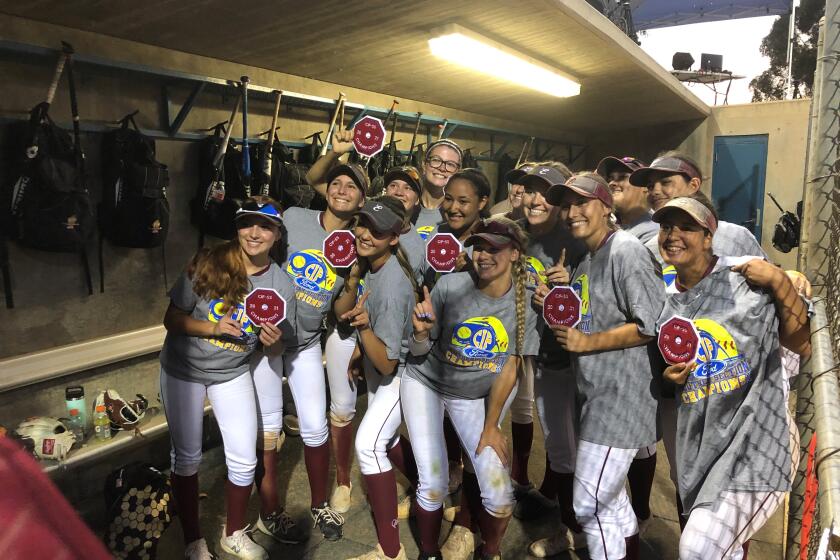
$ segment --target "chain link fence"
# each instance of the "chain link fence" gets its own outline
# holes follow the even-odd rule
[[[789,499],[785,556],[787,560],[838,558],[840,540],[835,535],[835,525],[840,519],[840,391],[835,357],[840,355],[840,0],[826,0],[825,17],[821,24],[809,130],[807,173],[803,193],[803,212],[798,269],[806,274],[814,289],[815,314],[811,321],[812,341],[812,357],[803,363],[796,385],[796,421],[800,438],[800,465]]]

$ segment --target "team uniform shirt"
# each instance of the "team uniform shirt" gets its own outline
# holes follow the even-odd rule
[[[548,233],[539,237],[531,235],[528,247],[526,251],[526,267],[529,277],[529,286],[536,290],[537,278],[543,283],[547,284],[546,270],[554,266],[565,248],[567,269],[570,263],[578,263],[586,253],[585,244],[573,238],[567,228],[562,223],[558,222],[554,229]],[[544,323],[540,316],[539,323],[541,338],[537,362],[543,367],[555,370],[564,369],[570,366],[569,353],[560,346],[553,333]],[[522,225],[527,228],[527,223]]]
[[[652,221],[652,214],[649,212],[643,215],[639,220],[633,223],[626,224],[622,224],[622,229],[635,236],[645,245],[652,240],[654,245],[657,243],[659,228],[659,224]],[[658,247],[656,251],[658,255]]]
[[[440,223],[443,219],[440,208],[425,208],[420,204],[416,213],[416,219],[413,220],[415,229],[424,242],[428,240],[430,233],[434,230],[436,225]]]
[[[244,301],[235,303],[233,319],[242,323],[240,337],[201,337],[167,332],[160,356],[161,364],[166,373],[182,380],[210,385],[230,381],[249,371],[249,358],[258,345],[258,326],[253,324],[245,313]],[[193,282],[185,271],[179,277],[169,292],[172,305],[183,311],[188,312],[193,319],[218,323],[226,313],[224,299],[208,300],[197,295],[193,289]],[[264,272],[248,277],[252,288],[273,288],[286,300],[286,319],[278,325],[283,335],[278,344],[295,339],[296,305],[294,287],[287,276],[276,263],[272,262]]]
[[[375,335],[382,341],[386,348],[386,355],[389,360],[398,360],[397,376],[401,375],[408,351],[408,340],[413,330],[412,315],[416,302],[413,289],[405,272],[395,257],[390,257],[377,272],[370,271],[365,276],[361,291],[370,293],[365,303],[370,319],[370,327]]]
[[[344,279],[325,259],[323,253],[323,242],[329,234],[321,225],[321,212],[297,207],[290,207],[284,211],[283,219],[287,232],[287,260],[282,266],[294,285],[297,304],[296,340],[288,342],[287,347],[293,350],[301,350],[317,343],[323,330],[324,318],[331,309],[333,296],[343,289]]]
[[[400,235],[399,242],[405,252],[418,284],[422,283],[423,274],[425,262],[425,242],[418,232],[414,229],[411,229]]]
[[[436,321],[430,333],[433,346],[426,356],[409,356],[406,374],[446,397],[461,399],[480,399],[487,396],[493,383],[502,370],[509,356],[516,353],[516,308],[515,285],[500,298],[492,298],[478,290],[470,274],[463,272],[443,275],[430,293]],[[539,338],[536,328],[537,317],[530,304],[533,290],[525,289],[525,334],[520,356],[537,355]]]
[[[580,439],[596,444],[627,449],[637,449],[657,441],[657,414],[661,375],[655,343],[610,351],[587,353],[572,353],[572,364],[582,405],[580,419]],[[641,335],[654,336],[656,323],[664,303],[665,291],[658,266],[642,243],[628,232],[616,230],[594,254],[588,252],[572,273],[572,286],[581,299],[581,320],[576,328],[586,334],[608,331],[628,323],[635,323]]]
[[[731,271],[729,267],[749,259],[719,258],[711,273],[690,289],[681,293],[674,288],[670,289],[658,326],[675,315],[691,320],[700,335],[697,367],[677,393],[677,467],[679,491],[686,513],[694,507],[716,503],[721,492],[728,491],[770,492],[790,490],[791,459],[788,428],[785,412],[784,384],[778,331],[779,323],[772,295],[763,290],[751,287],[741,274]]]

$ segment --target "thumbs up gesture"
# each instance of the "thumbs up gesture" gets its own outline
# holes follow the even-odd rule
[[[415,305],[414,312],[412,319],[415,340],[419,341],[428,338],[430,332],[434,325],[436,319],[431,300],[431,297],[427,286],[423,286],[423,300],[419,302]]]

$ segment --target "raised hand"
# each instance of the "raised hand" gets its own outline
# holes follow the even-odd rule
[[[341,315],[340,319],[343,321],[350,321],[350,325],[357,328],[359,330],[363,330],[370,327],[370,320],[369,315],[364,305],[371,293],[367,290],[357,301],[354,307],[349,311]]]
[[[233,317],[235,310],[235,306],[230,306],[228,310],[222,318],[213,326],[213,336],[224,336],[237,337],[241,336],[241,330],[242,324],[234,319]]]
[[[333,134],[332,143],[332,151],[338,155],[350,152],[353,148],[353,130],[338,130]]]
[[[436,319],[431,300],[431,297],[427,286],[423,286],[423,300],[419,302],[415,305],[414,312],[412,316],[412,321],[414,332],[415,340],[422,340],[427,338],[429,333],[434,325]]]

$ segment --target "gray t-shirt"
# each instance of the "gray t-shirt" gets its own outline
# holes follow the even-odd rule
[[[431,293],[433,309],[437,320],[430,334],[434,346],[426,356],[409,356],[406,374],[445,396],[463,399],[479,399],[487,396],[497,375],[501,373],[509,355],[516,354],[516,334],[517,330],[515,286],[499,298],[488,297],[478,289],[469,273],[461,272],[441,276]],[[537,317],[530,304],[534,291],[525,290],[525,335],[519,356],[537,355],[539,338],[536,328]]]
[[[323,330],[324,319],[331,308],[333,297],[341,291],[344,283],[343,270],[339,271],[331,266],[323,256],[323,243],[328,234],[321,225],[320,212],[291,206],[284,212],[283,219],[287,232],[287,260],[282,266],[294,284],[297,307],[296,341],[288,344],[289,349],[302,349],[318,343],[320,335]]]
[[[639,220],[633,223],[626,224],[622,224],[622,229],[630,233],[639,239],[643,244],[647,244],[652,238],[655,245],[658,236],[659,228],[659,224],[652,221],[652,214],[648,212],[642,216]]]
[[[438,223],[440,223],[443,219],[440,208],[426,208],[420,205],[414,225],[415,230],[420,235],[424,242],[428,239],[430,233]]]
[[[412,332],[412,315],[416,300],[410,281],[395,257],[390,257],[378,271],[365,274],[362,291],[370,293],[365,305],[370,317],[370,327],[375,335],[382,341],[386,348],[386,355],[389,360],[399,360],[398,375],[400,374],[408,352],[408,338]]]
[[[422,283],[423,274],[425,265],[425,241],[415,229],[411,229],[401,235],[399,241],[400,245],[406,253],[409,262],[414,272],[418,284]]]
[[[572,363],[581,400],[580,439],[596,444],[633,450],[651,444],[658,440],[657,417],[661,375],[655,342],[646,345],[609,351],[590,353],[572,353]],[[572,273],[572,286],[582,299],[582,317],[577,329],[586,334],[606,331],[634,322],[642,335],[654,336],[656,320],[660,316],[665,297],[665,290],[659,268],[647,249],[630,233],[617,230],[595,254],[588,253]]]
[[[698,330],[701,340],[696,370],[691,374],[683,387],[677,389],[677,465],[679,492],[686,512],[697,506],[716,503],[722,491],[770,492],[790,490],[791,461],[783,385],[785,381],[782,369],[778,331],[779,324],[772,296],[763,290],[750,287],[742,275],[731,271],[729,267],[744,259],[720,258],[713,271],[690,290],[679,294],[674,287],[670,290],[657,327],[675,315],[690,319]]]
[[[160,356],[161,364],[166,373],[180,379],[210,385],[229,381],[249,371],[249,358],[258,345],[258,329],[245,315],[244,301],[236,303],[233,318],[242,323],[240,338],[218,337],[199,337],[167,332]],[[193,291],[193,283],[185,271],[179,277],[169,292],[172,305],[190,314],[193,319],[217,323],[227,313],[223,309],[225,302],[221,299],[208,300],[200,297]],[[286,319],[279,325],[283,335],[281,341],[295,341],[296,304],[294,287],[278,265],[273,261],[266,271],[249,277],[252,288],[274,288],[286,301]]]

